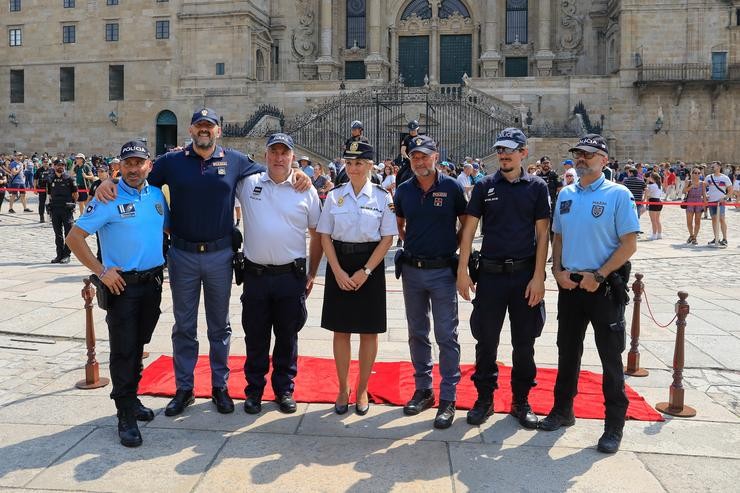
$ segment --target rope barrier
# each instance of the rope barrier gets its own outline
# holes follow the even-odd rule
[[[670,322],[664,325],[660,324],[656,319],[651,309],[648,297],[644,287],[642,292],[647,306],[648,307],[649,315],[653,322],[661,328],[666,328],[672,324],[677,318],[678,314],[674,315]]]
[[[0,187],[0,192],[37,192],[35,193],[47,192],[47,189],[25,188],[6,188]],[[90,189],[78,188],[78,192],[83,192],[88,193]]]
[[[672,201],[651,202],[643,201],[638,201],[634,203],[637,205],[671,205],[694,206],[700,206],[704,207],[711,206],[717,206],[718,202],[694,202]],[[732,204],[725,201],[725,205]]]

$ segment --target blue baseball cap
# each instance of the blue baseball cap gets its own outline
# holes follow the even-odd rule
[[[569,159],[565,159],[561,164],[565,165],[569,165],[573,166],[574,164],[573,160]]]
[[[126,143],[122,146],[120,153],[120,159],[123,160],[134,157],[148,159],[150,155],[149,151],[144,142],[140,140],[134,140]]]
[[[506,128],[499,133],[494,144],[494,147],[503,147],[515,149],[527,144],[527,138],[523,132],[519,128],[509,127],[511,128]]]
[[[293,151],[294,147],[294,143],[292,138],[288,135],[284,133],[275,133],[270,136],[267,141],[266,147],[270,147],[276,144],[282,144],[286,146]]]
[[[419,135],[411,140],[409,144],[409,148],[406,153],[410,155],[413,152],[417,151],[428,155],[437,152],[437,148],[436,143],[432,138],[426,135]]]
[[[192,125],[204,120],[208,121],[216,125],[220,125],[220,120],[218,116],[215,111],[209,108],[203,108],[194,113],[191,119],[191,125]]]

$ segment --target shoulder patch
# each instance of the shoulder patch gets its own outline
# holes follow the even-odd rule
[[[91,202],[90,202],[86,208],[84,213],[85,215],[89,215],[93,213],[96,207],[97,203],[93,201]]]

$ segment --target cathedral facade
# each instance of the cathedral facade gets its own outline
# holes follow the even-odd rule
[[[246,124],[262,104],[279,110],[281,121],[300,118],[338,95],[384,87],[425,88],[430,91],[465,88],[490,107],[516,115],[515,122],[534,136],[541,150],[565,156],[575,115],[582,130],[599,131],[608,138],[614,155],[621,159],[705,161],[715,159],[736,162],[740,132],[740,0],[211,0],[7,0],[0,8],[0,25],[7,35],[0,47],[0,146],[1,150],[110,152],[132,137],[145,137],[160,154],[168,146],[184,143],[192,110],[202,106],[213,107],[228,124]]]

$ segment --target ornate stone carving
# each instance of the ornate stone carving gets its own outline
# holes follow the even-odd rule
[[[450,17],[443,19],[439,19],[439,26],[442,28],[458,31],[465,29],[470,29],[473,25],[471,17],[463,17],[459,12],[455,11]]]
[[[314,35],[315,31],[314,25],[316,16],[315,15],[313,0],[296,0],[296,17],[298,24],[293,30],[291,38],[291,44],[293,52],[298,61],[302,61],[315,55],[317,46]]]
[[[583,31],[584,17],[577,14],[577,9],[576,0],[560,0],[560,23],[562,27],[559,38],[559,47],[563,50],[579,53],[582,51],[583,43]]]
[[[401,20],[399,23],[398,30],[400,31],[417,32],[426,29],[430,28],[432,23],[431,19],[423,19],[417,16],[416,13],[412,13],[406,20]]]

